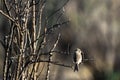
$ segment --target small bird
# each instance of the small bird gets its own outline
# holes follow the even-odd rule
[[[79,64],[82,63],[82,52],[78,47],[73,54],[73,60],[75,64],[74,68],[74,72],[79,70]]]

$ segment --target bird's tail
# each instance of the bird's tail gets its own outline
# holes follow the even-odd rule
[[[74,68],[74,72],[77,71],[78,71],[78,64],[75,64]]]

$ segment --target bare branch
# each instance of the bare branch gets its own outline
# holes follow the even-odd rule
[[[42,13],[43,13],[43,10],[45,6],[45,1],[40,9],[40,11],[39,11],[39,23],[38,26],[39,26],[38,34],[37,34],[37,38],[40,36],[40,32],[41,32],[41,26],[42,24],[41,23],[42,23]],[[36,45],[38,42],[36,42]],[[46,0],[45,0],[46,1]]]
[[[40,60],[36,61],[35,62],[33,61],[28,64],[30,64],[38,62],[46,62],[56,65],[65,67],[72,68],[72,65],[68,65],[61,63],[57,62],[59,61],[55,61],[43,60]]]
[[[40,4],[38,3],[42,0],[38,0],[39,1],[34,3],[34,5],[31,1],[30,6],[31,7],[35,5]]]
[[[46,33],[41,34],[37,39],[30,44],[29,45],[33,44],[35,42],[41,38],[43,36],[49,33],[50,33],[51,30],[55,28],[57,28],[61,26],[70,22],[71,21],[67,21],[60,23],[56,24],[51,27],[47,29]]]
[[[15,20],[11,17],[5,13],[1,10],[0,9],[0,13],[10,20],[15,23]]]
[[[49,79],[50,71],[50,66],[53,65],[64,66],[62,67],[72,68],[72,65],[61,63],[52,60],[52,55],[55,55],[52,53],[57,53],[63,55],[61,54],[65,54],[68,52],[55,51],[55,49],[58,43],[60,38],[60,34],[58,34],[58,35],[54,42],[50,48],[48,52],[43,52],[44,48],[45,50],[47,46],[47,42],[48,43],[50,42],[46,40],[48,36],[46,36],[50,34],[57,28],[61,28],[61,26],[68,23],[69,21],[62,22],[58,23],[61,18],[61,16],[64,14],[61,14],[56,18],[57,20],[56,24],[52,26],[42,26],[42,24],[44,25],[43,21],[41,20],[45,20],[45,25],[46,25],[47,21],[46,20],[46,15],[44,19],[43,17],[43,11],[45,8],[47,0],[25,0],[25,3],[24,0],[4,0],[4,4],[7,11],[8,12],[1,10],[0,9],[0,14],[1,14],[7,18],[7,20],[9,20],[11,24],[10,25],[10,34],[9,34],[5,44],[6,50],[5,56],[4,71],[4,80],[10,79],[11,80],[27,80],[31,79],[38,80],[38,75],[39,77],[42,71],[43,73],[44,63],[42,70],[38,71],[39,67],[40,65],[41,67],[41,62],[46,63],[48,64],[46,70],[47,68],[47,72],[45,72],[46,76],[45,75],[46,79]],[[66,5],[69,0],[67,0],[63,5],[49,16],[47,20],[53,16],[58,12]],[[47,58],[45,60],[41,60],[41,56],[43,59],[42,55],[43,56]],[[45,31],[40,31],[43,29],[45,29]],[[13,71],[12,72],[14,66],[15,70]],[[38,12],[37,11],[36,13],[37,9],[39,9]],[[30,24],[28,23],[31,22]],[[30,65],[31,64],[33,65]],[[15,74],[12,74],[13,73]]]
[[[11,16],[10,12],[8,8],[8,6],[6,0],[3,0],[5,7],[9,16]]]
[[[50,72],[50,63],[49,62],[53,61],[52,60],[52,54],[54,53],[51,53],[53,52],[49,53],[49,60],[47,67],[47,69],[46,80],[49,80]],[[60,38],[60,34],[59,34],[57,39],[55,43],[51,49],[49,50],[52,51],[53,51],[56,47]]]
[[[47,20],[48,20],[55,14],[63,8],[69,1],[70,0],[67,0],[61,7],[54,12],[49,15]]]
[[[72,68],[72,65],[68,65],[61,63],[57,62],[59,61],[55,61],[43,60],[39,60],[35,61],[37,60],[31,60],[33,61],[29,61],[25,64],[24,69],[29,65],[35,63],[45,62],[50,63],[56,65],[65,67]]]

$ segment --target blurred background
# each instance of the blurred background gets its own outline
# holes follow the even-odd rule
[[[52,72],[50,76],[51,80],[120,80],[120,29],[120,0],[70,0],[62,9],[49,19],[48,26],[47,24],[48,27],[52,25],[57,23],[56,21],[61,13],[62,15],[58,22],[63,22],[69,20],[70,20],[70,23],[64,25],[59,28],[55,31],[54,32],[54,36],[59,30],[60,34],[61,32],[61,37],[57,47],[57,51],[58,50],[65,52],[67,52],[70,54],[65,54],[59,55],[61,54],[55,54],[53,58],[55,60],[59,60],[61,63],[74,65],[73,64],[71,52],[77,47],[81,49],[84,53],[84,57],[88,59],[95,59],[86,61],[81,65],[79,67],[79,72],[74,72],[72,69],[55,65],[51,65],[51,70]],[[0,74],[2,77],[2,73],[3,69],[2,69],[4,57],[4,52],[5,54],[3,43],[4,45],[4,35],[8,35],[10,27],[9,29],[6,19],[0,13]],[[46,4],[46,5],[43,16],[48,16],[53,12],[62,6],[67,0],[48,0]],[[53,35],[49,35],[49,39],[53,40]],[[45,76],[44,72],[43,71],[40,75]],[[3,8],[1,1],[0,1],[0,7]],[[42,63],[41,66],[43,66]],[[43,20],[44,22],[44,17]],[[53,42],[49,43],[50,44]],[[41,79],[42,80],[45,78]]]

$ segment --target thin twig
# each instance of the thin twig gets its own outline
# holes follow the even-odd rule
[[[5,13],[1,10],[0,9],[0,13],[11,21],[20,29],[21,29],[18,23],[16,23],[16,21],[11,17]]]
[[[35,13],[35,5],[33,5],[32,8],[32,18],[33,16],[32,20],[33,18],[32,22],[33,32],[33,41],[37,40],[36,39],[36,26],[35,21],[36,23],[35,16],[36,16]],[[33,75],[34,80],[38,79],[37,78],[36,71],[37,73],[36,64],[35,62],[32,66],[33,66],[30,76],[30,79]],[[33,45],[33,54],[36,54],[36,42],[35,42],[31,45]],[[32,4],[35,4],[35,0],[32,0]]]
[[[42,23],[41,25],[42,21],[42,16],[43,10],[45,6],[46,0],[45,0],[41,8],[40,9],[39,14],[40,12],[39,19],[39,26],[38,24],[39,28],[37,36],[37,38],[40,36],[41,28]],[[38,42],[37,40],[36,45]]]
[[[15,23],[15,20],[11,17],[5,13],[1,10],[0,9],[0,13],[10,20]]]
[[[39,1],[33,4],[31,1],[30,6],[30,7],[34,7],[32,6],[39,4],[40,0],[37,0]]]
[[[51,66],[49,62],[53,61],[52,60],[52,54],[54,53],[49,53],[49,61],[47,67],[47,69],[46,80],[49,80],[50,72],[50,66]],[[60,38],[60,34],[59,34],[57,39],[55,43],[51,49],[49,50],[52,51],[56,48],[56,47]]]
[[[69,1],[70,0],[67,0],[61,7],[49,15],[47,20],[48,20],[55,14],[63,8]]]
[[[29,64],[42,62],[46,62],[56,65],[65,67],[72,68],[72,65],[68,65],[61,63],[57,62],[59,61],[55,61],[43,60],[39,60],[35,61],[32,61],[27,64]]]
[[[42,68],[38,75],[40,78],[40,76],[42,72],[45,67],[45,63],[44,63]]]
[[[10,39],[8,44],[6,52],[5,57],[4,70],[4,80],[7,80],[7,76],[8,72],[7,74],[8,63],[9,55],[10,47],[12,42],[14,29],[14,24],[11,29]]]
[[[29,45],[33,44],[35,42],[41,38],[43,36],[49,33],[52,29],[57,28],[62,25],[69,23],[70,21],[69,20],[67,21],[53,25],[53,26],[47,29],[46,33],[41,34],[39,37],[30,44]]]
[[[25,68],[29,65],[34,63],[45,62],[50,63],[56,65],[65,67],[72,68],[72,65],[68,65],[61,63],[57,62],[59,61],[55,61],[43,60],[39,60],[35,61],[37,60],[31,60],[33,61],[28,61],[25,65],[23,69],[25,70]]]
[[[6,10],[9,16],[11,16],[11,14],[8,8],[8,6],[6,0],[3,0]]]

